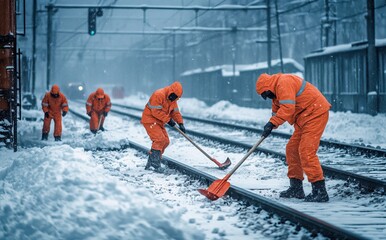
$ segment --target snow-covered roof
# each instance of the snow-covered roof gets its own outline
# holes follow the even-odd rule
[[[332,46],[321,49],[316,52],[306,55],[305,58],[320,56],[335,53],[350,51],[356,49],[362,49],[367,47],[367,43],[366,41],[364,42],[357,42]],[[375,40],[375,44],[377,47],[386,46],[386,38],[384,39],[377,39]]]
[[[220,65],[208,67],[204,69],[200,68],[195,69],[186,71],[181,74],[181,76],[188,76],[201,73],[206,73],[221,70],[222,77],[239,76],[241,72],[246,71],[250,71],[266,69],[268,68],[268,65],[266,61],[265,62],[261,62],[250,64],[239,64],[235,65],[235,70],[233,74],[233,65]],[[304,67],[299,63],[293,59],[291,58],[283,58],[283,64],[293,64],[300,71],[304,71]],[[280,64],[280,59],[276,59],[271,61],[272,67],[279,66]]]

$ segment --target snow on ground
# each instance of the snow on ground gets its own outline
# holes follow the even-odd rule
[[[134,121],[110,114],[105,123],[106,132],[100,132],[95,136],[89,133],[88,124],[70,114],[63,119],[63,143],[53,142],[52,129],[48,141],[40,142],[42,122],[38,115],[35,122],[20,121],[21,145],[36,147],[22,148],[15,152],[2,148],[0,160],[0,238],[61,239],[80,239],[85,238],[106,239],[263,239],[275,238],[285,236],[289,239],[296,239],[309,236],[309,233],[290,224],[279,223],[279,219],[255,207],[246,207],[234,202],[230,199],[222,199],[213,203],[202,197],[195,189],[206,187],[201,183],[175,173],[158,174],[144,170],[146,156],[132,149],[114,152],[97,152],[101,157],[83,149],[90,149],[116,147],[131,140],[150,147],[150,141],[139,121]],[[185,162],[213,172],[218,176],[223,176],[224,172],[216,168],[209,162],[187,142],[171,135],[171,139],[175,146],[166,152],[174,157],[180,155],[183,148],[185,154],[193,152]],[[70,103],[70,107],[78,111],[84,111],[83,106]],[[321,235],[316,239],[324,239]]]
[[[31,236],[35,239],[80,238],[85,237],[103,239],[125,238],[132,239],[172,239],[177,236],[186,239],[258,239],[279,236],[270,232],[271,226],[264,226],[264,213],[256,214],[256,209],[246,210],[243,216],[248,216],[258,223],[248,235],[243,229],[247,229],[253,222],[240,220],[236,213],[240,207],[224,208],[229,203],[217,202],[209,207],[215,209],[209,214],[205,215],[209,204],[192,189],[188,190],[194,192],[181,198],[178,193],[174,195],[168,190],[182,191],[177,187],[188,185],[185,177],[172,184],[175,176],[158,174],[151,178],[143,169],[147,157],[137,155],[133,149],[115,157],[105,153],[108,158],[102,161],[83,149],[118,147],[131,140],[150,147],[150,141],[143,127],[136,121],[110,114],[106,121],[105,127],[108,131],[99,133],[95,136],[89,133],[88,124],[70,114],[64,118],[62,143],[55,143],[52,136],[53,124],[48,142],[41,142],[42,113],[36,112],[30,114],[37,117],[36,121],[20,121],[19,129],[21,144],[34,147],[14,152],[1,148],[0,161],[0,238],[26,238]],[[253,154],[243,165],[231,180],[232,184],[245,187],[271,198],[278,200],[278,192],[287,187],[286,168],[281,161],[270,158],[264,155]],[[224,101],[211,106],[195,99],[180,99],[179,104],[182,112],[190,115],[238,121],[262,127],[270,116],[270,110],[264,109],[243,108]],[[342,141],[346,138],[353,142],[364,124],[371,127],[361,140],[368,145],[378,137],[379,143],[385,144],[385,136],[381,136],[386,124],[379,124],[386,119],[384,115],[373,117],[363,114],[341,113],[332,113],[325,135]],[[177,134],[169,131],[171,143],[164,155],[181,160],[185,163],[220,178],[224,176],[224,171],[219,170],[188,142]],[[331,195],[331,201],[326,207],[339,211],[343,206],[362,207],[370,206],[372,211],[382,213],[385,202],[382,197],[379,204],[368,202],[369,198],[359,201],[358,196],[354,194],[351,200],[342,196],[342,189],[347,192],[347,188],[339,187],[340,181],[328,181],[327,185]],[[199,143],[210,155],[221,161],[228,157],[237,162],[246,153],[238,149],[230,149],[204,142]],[[132,106],[143,107],[149,97],[139,94],[120,101]],[[297,201],[281,201],[290,206],[312,212],[314,204],[307,204]],[[143,181],[136,184],[124,182],[130,174]],[[84,112],[84,105],[70,104],[70,108]],[[288,238],[296,239],[305,235],[291,235],[291,228]],[[345,225],[350,219],[349,213],[341,224]],[[280,129],[289,132],[292,127],[288,125]],[[310,192],[310,186],[306,183],[305,192]],[[153,198],[153,192],[158,192],[157,199]],[[352,134],[342,135],[350,130]],[[329,215],[320,217],[328,219]],[[194,188],[198,183],[192,183]]]
[[[0,168],[0,239],[142,239],[202,239],[204,235],[186,222],[181,220],[181,213],[173,211],[154,200],[149,192],[138,186],[134,187],[124,183],[113,177],[105,174],[103,167],[95,163],[90,153],[80,149],[61,144],[39,148],[22,149],[16,154],[2,148],[1,164],[5,160],[14,162],[6,168]]]
[[[386,149],[386,114],[383,113],[376,116],[371,116],[367,114],[362,114],[347,112],[334,112],[330,111],[330,117],[327,126],[323,135],[323,139],[335,140],[342,142],[368,145],[381,148]],[[271,116],[271,109],[262,109],[242,107],[231,103],[227,101],[221,101],[211,106],[209,106],[203,102],[196,99],[182,97],[178,102],[181,112],[190,116],[203,117],[242,122],[246,125],[252,125],[260,128],[264,126]],[[139,95],[131,96],[121,100],[116,99],[115,102],[143,108],[148,100],[148,96],[141,94]],[[286,123],[277,129],[277,131],[289,133],[293,133],[293,126]]]

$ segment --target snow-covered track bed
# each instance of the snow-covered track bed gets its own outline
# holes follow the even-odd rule
[[[380,165],[385,170],[383,173],[381,168],[375,169],[380,172],[381,177],[378,179],[354,173],[358,171],[355,167],[359,167],[363,166],[363,160],[362,163],[355,166],[350,166],[353,170],[352,172],[341,170],[341,168],[335,168],[322,164],[323,172],[324,170],[325,175],[331,178],[335,178],[345,180],[359,184],[360,188],[364,189],[368,191],[372,191],[377,189],[381,189],[386,192],[386,181],[382,180],[386,178],[386,170],[386,166]],[[242,142],[216,136],[219,134],[213,135],[204,133],[191,130],[187,130],[187,134],[194,136],[207,139],[221,143],[221,144],[230,145],[246,149],[250,149],[252,146],[252,144]],[[265,148],[260,147],[255,150],[258,152],[268,154],[280,159],[285,163],[285,154]],[[112,109],[111,111],[115,113],[139,120],[141,115],[126,112],[118,110]]]
[[[335,148],[343,150],[347,153],[352,154],[362,154],[371,157],[386,157],[386,149],[382,149],[369,146],[364,146],[346,143],[336,141],[328,140],[324,140],[322,139],[320,143],[321,147]],[[242,131],[246,131],[258,134],[260,135],[264,130],[256,128],[233,123],[229,123],[221,121],[217,121],[213,120],[200,118],[189,116],[184,115],[183,115],[184,119],[192,121],[197,122],[214,125],[215,126],[229,128],[235,130]],[[284,133],[276,131],[274,131],[270,134],[274,137],[289,139],[291,136],[291,134]],[[114,106],[137,111],[143,111],[143,109],[136,107],[128,106],[120,104],[114,104]]]
[[[306,203],[301,200],[283,199],[278,197],[278,192],[286,187],[285,170],[286,168],[278,158],[271,158],[265,154],[259,153],[253,153],[249,162],[248,160],[231,180],[232,185],[240,186],[248,191],[262,195],[271,201],[277,201],[289,207],[354,233],[375,239],[382,239],[386,234],[386,214],[384,210],[386,201],[385,196],[378,193],[383,193],[383,190],[368,194],[363,192],[355,185],[344,181],[329,179],[327,181],[328,189],[330,196],[330,202],[318,204],[312,203]],[[195,154],[194,147],[182,139],[177,132],[170,131],[170,135],[172,144],[167,150],[167,155],[171,154],[174,158],[182,161],[190,166],[219,178],[224,177],[225,172],[213,167],[211,163],[200,154]],[[132,139],[143,144],[148,144],[148,140],[144,141],[146,138],[138,135],[138,133],[146,134],[143,128],[139,123],[139,116],[122,117],[122,115],[111,114],[107,123],[111,122],[110,126],[119,129],[97,134],[96,139],[110,138],[111,134],[115,135],[119,131],[120,136],[131,136]],[[232,160],[240,159],[245,152],[243,148],[227,145],[220,144],[208,139],[200,139],[199,144],[205,146],[206,150],[210,153],[222,158],[227,154]],[[116,150],[121,149],[130,145],[126,139],[118,142],[121,144],[114,145]],[[310,191],[308,184],[304,184],[306,192]],[[85,115],[79,114],[84,120],[89,118]],[[122,134],[122,130],[131,132]],[[124,126],[125,130],[116,124]],[[144,161],[141,166],[143,168],[145,163]],[[202,195],[200,199],[206,199]],[[224,198],[227,202],[228,197]]]
[[[364,239],[363,236],[341,228],[314,217],[291,208],[242,188],[235,186],[231,186],[228,192],[228,196],[221,200],[223,204],[235,204],[234,199],[238,200],[237,204],[242,208],[251,205],[255,206],[258,213],[262,209],[277,216],[271,216],[271,217],[275,223],[275,227],[280,230],[282,227],[293,228],[300,226],[309,230],[309,236],[315,237],[319,233],[327,237],[334,239]],[[169,167],[165,171],[170,185],[174,187],[185,188],[182,192],[194,191],[198,188],[203,188],[205,187],[204,183],[209,184],[218,178],[213,176],[165,156],[163,156],[163,163]],[[123,146],[119,149],[98,149],[104,152],[99,153],[99,158],[104,159],[104,161],[111,161],[106,158],[106,151],[124,151],[124,149],[131,148],[143,153],[143,154],[147,154],[148,148],[133,142],[131,142],[127,145]],[[110,168],[110,169],[114,175],[118,175],[122,181],[132,182],[136,181],[138,185],[138,178],[131,179],[128,172],[121,174],[117,172],[117,167]],[[182,186],[178,180],[173,184],[173,179],[181,178],[180,173],[190,176],[194,179],[199,180],[195,182],[189,181],[189,186],[184,184]],[[202,201],[196,199],[203,198],[203,197],[194,193],[194,200],[202,204]],[[177,172],[169,171],[174,168]],[[158,174],[156,173],[150,172],[149,174]],[[205,202],[210,200],[204,200]]]

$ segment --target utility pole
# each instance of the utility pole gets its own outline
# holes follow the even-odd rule
[[[46,77],[46,88],[47,92],[49,90],[51,73],[51,57],[52,37],[52,23],[53,9],[53,5],[51,4],[50,3],[47,7],[47,49],[47,57],[46,62],[47,60]]]
[[[323,33],[324,42],[323,46],[326,47],[330,46],[329,45],[329,31],[331,26],[330,23],[329,13],[330,11],[329,0],[325,0],[324,6],[325,8],[325,15],[323,20],[322,21],[322,27],[324,34]]]
[[[231,33],[232,37],[232,65],[233,79],[235,79],[236,71],[236,43],[237,31],[237,27],[233,27],[232,34]]]
[[[37,0],[33,0],[33,15],[32,19],[33,23],[33,28],[32,51],[32,83],[31,90],[33,97],[35,92],[36,76],[36,35],[37,27],[36,20],[37,4]]]
[[[368,103],[369,114],[376,115],[378,111],[378,93],[379,89],[377,76],[376,61],[375,35],[375,25],[374,4],[374,0],[367,0],[367,38],[368,42],[367,61],[368,69],[367,76],[368,82],[367,105]]]
[[[278,35],[279,50],[281,67],[281,72],[284,73],[283,59],[282,52],[281,36],[280,29],[279,14],[278,9],[278,5],[277,0],[275,0],[276,19]]]
[[[172,78],[173,76],[172,82],[176,81],[176,75],[175,77],[176,71],[175,72],[176,68],[176,39],[175,41],[176,36],[174,32],[174,30],[172,35],[173,53],[173,58],[172,65],[173,63],[172,69],[173,73],[172,74]]]
[[[268,67],[267,71],[269,75],[271,72],[271,23],[270,14],[270,0],[266,0],[267,8],[267,13],[266,11],[267,19],[267,38],[268,42],[267,49],[267,63]]]

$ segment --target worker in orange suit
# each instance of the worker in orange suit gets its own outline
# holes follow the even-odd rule
[[[183,90],[182,86],[180,82],[174,82],[169,86],[156,90],[151,96],[143,111],[141,122],[145,128],[152,142],[151,149],[149,153],[149,157],[145,168],[146,170],[152,167],[157,171],[162,171],[161,164],[161,157],[169,143],[170,143],[168,135],[164,126],[166,123],[173,128],[177,122],[181,131],[186,132],[183,122],[183,118],[179,111],[177,103],[178,99],[182,96]]]
[[[62,116],[65,116],[69,110],[68,103],[65,95],[60,92],[60,87],[56,84],[52,86],[51,91],[46,93],[42,101],[42,107],[44,114],[44,120],[42,132],[42,140],[48,140],[48,135],[50,131],[51,120],[53,119],[55,124],[54,131],[54,137],[55,141],[61,141],[62,127]]]
[[[90,94],[86,103],[86,107],[87,115],[90,116],[90,131],[95,134],[96,134],[98,130],[100,130],[104,131],[103,122],[104,124],[105,117],[107,117],[108,113],[110,110],[112,105],[111,102],[109,95],[104,93],[104,91],[101,87],[96,90],[97,91]]]
[[[280,193],[280,197],[305,199],[306,202],[326,202],[330,200],[325,186],[325,182],[322,169],[317,155],[316,155],[319,145],[321,137],[328,121],[330,104],[318,89],[310,83],[295,75],[289,74],[273,74],[275,75],[261,74],[256,83],[256,92],[265,99],[269,98],[272,99],[272,116],[269,121],[265,126],[262,136],[266,137],[271,133],[272,129],[276,128],[286,122],[294,126],[295,130],[286,147],[286,159],[288,166],[288,176],[290,180],[290,185],[289,189]],[[307,175],[308,179],[312,186],[312,192],[305,197],[302,181],[304,180],[303,172]]]

